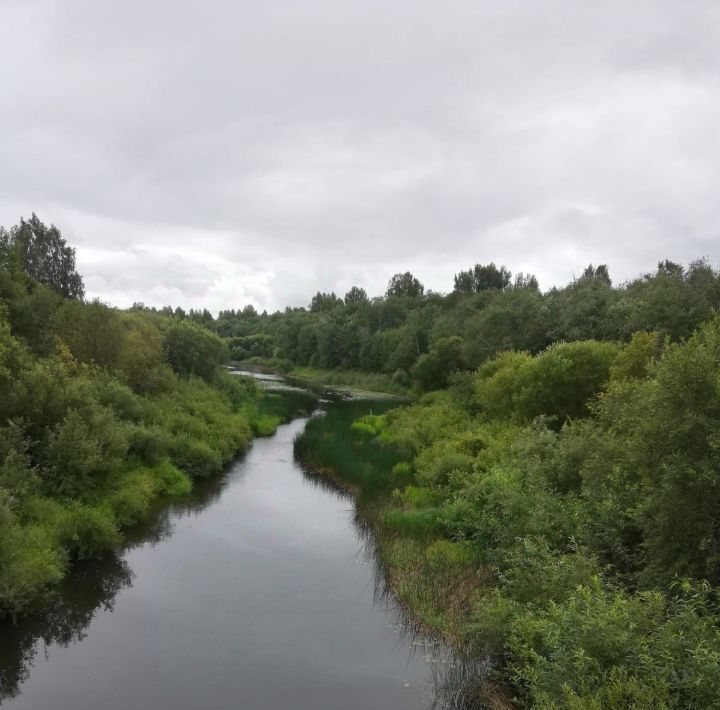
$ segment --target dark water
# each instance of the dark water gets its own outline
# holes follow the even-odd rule
[[[361,538],[352,521],[352,501],[322,488],[305,478],[292,457],[292,439],[305,423],[297,419],[271,438],[257,440],[246,457],[232,467],[228,474],[194,493],[187,501],[160,512],[152,523],[134,533],[135,539],[121,556],[101,563],[77,568],[45,615],[16,626],[0,626],[0,680],[5,698],[1,705],[12,710],[63,710],[204,709],[397,710],[426,708],[431,704],[430,670],[419,647],[403,639],[391,613],[374,602],[374,566],[363,553]]]

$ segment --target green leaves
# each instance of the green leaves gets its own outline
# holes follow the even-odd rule
[[[185,377],[196,375],[208,381],[212,379],[217,369],[227,361],[229,354],[227,347],[223,340],[216,335],[196,324],[186,320],[173,320],[167,330],[165,338],[165,345],[167,353],[167,358],[174,371],[180,376]]]
[[[75,266],[75,250],[67,245],[60,232],[54,225],[48,227],[33,213],[29,220],[21,219],[19,224],[3,235],[0,250],[1,268],[17,268],[40,283],[51,287],[67,298],[83,298],[84,288],[81,276],[77,272]]]

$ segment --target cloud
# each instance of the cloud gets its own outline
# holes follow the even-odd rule
[[[59,226],[74,245],[90,294],[124,306],[136,301],[217,309],[251,304],[269,309],[306,304],[317,289],[343,291],[356,282],[379,294],[392,273],[411,268],[432,290],[449,290],[454,272],[477,261],[495,261],[538,274],[544,287],[566,281],[590,262],[608,262],[616,282],[649,269],[662,257],[683,261],[706,255],[718,264],[720,149],[719,33],[720,6],[712,0],[579,3],[568,0],[477,2],[467,0],[266,1],[5,0],[0,7],[0,38],[7,60],[0,68],[0,224],[9,224],[33,210]]]

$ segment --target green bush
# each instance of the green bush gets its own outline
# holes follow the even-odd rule
[[[720,675],[716,672],[720,661],[720,634],[708,592],[695,587],[677,601],[669,600],[659,592],[646,592],[631,596],[626,593],[607,591],[596,578],[591,585],[578,587],[564,603],[552,603],[542,612],[527,612],[516,617],[509,643],[515,659],[511,665],[518,682],[527,692],[529,701],[535,708],[624,708],[631,707],[712,708],[720,705]]]
[[[588,405],[601,390],[609,378],[610,368],[618,355],[619,347],[613,344],[594,341],[579,341],[553,345],[534,358],[525,353],[505,353],[485,364],[478,371],[476,381],[476,402],[479,409],[489,418],[507,418],[515,416],[524,421],[529,421],[540,415],[557,417],[561,422],[567,418],[576,418],[588,416]]]
[[[165,344],[168,361],[176,373],[184,378],[193,375],[198,376],[207,381],[211,381],[216,377],[217,369],[229,359],[229,352],[227,346],[221,338],[198,325],[186,320],[174,320],[168,328],[165,337]]]
[[[124,458],[128,448],[128,443],[125,431],[109,409],[96,405],[82,410],[70,409],[61,424],[51,434],[47,449],[47,484],[49,489],[60,495],[67,496],[76,496],[96,486],[99,478],[116,469]]]
[[[251,424],[254,435],[260,437],[273,435],[276,431],[281,422],[280,418],[272,415],[264,415],[252,419]]]
[[[152,473],[160,483],[160,491],[171,496],[179,496],[188,494],[192,489],[192,483],[189,477],[177,468],[168,460],[164,460],[157,465],[152,469]]]
[[[129,448],[129,453],[148,463],[155,463],[162,458],[167,456],[171,443],[172,437],[167,431],[157,424],[145,425],[131,425],[126,429],[128,438]]]
[[[412,475],[412,465],[407,462],[403,461],[397,463],[392,467],[391,471],[394,476],[401,477],[408,477]]]
[[[60,518],[58,531],[59,541],[72,557],[81,559],[96,558],[114,549],[120,544],[122,539],[117,525],[125,524],[120,518],[103,509],[73,503],[64,510]]]
[[[172,440],[170,448],[170,456],[174,465],[192,477],[207,477],[217,472],[221,469],[223,462],[222,456],[208,444],[203,441],[187,436],[179,435]]]
[[[7,613],[14,615],[27,611],[36,603],[48,586],[59,582],[63,577],[67,562],[65,552],[54,540],[53,532],[40,525],[20,525],[13,521],[7,512],[0,509],[0,616]]]

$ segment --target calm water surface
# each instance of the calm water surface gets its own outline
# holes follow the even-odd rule
[[[352,521],[353,502],[306,479],[292,457],[292,440],[306,422],[297,419],[270,438],[256,440],[249,453],[222,478],[207,484],[182,503],[160,512],[152,523],[137,531],[124,555],[98,564],[77,567],[46,615],[17,626],[0,626],[0,681],[5,699],[0,703],[11,710],[131,710],[135,709],[274,710],[398,710],[427,708],[431,703],[430,670],[419,647],[402,638],[392,614],[373,602],[375,570],[362,551],[363,543]]]

